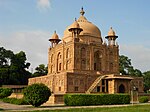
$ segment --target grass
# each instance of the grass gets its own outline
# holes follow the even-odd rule
[[[150,105],[137,105],[135,106],[118,107],[106,107],[92,108],[79,108],[67,109],[53,110],[47,110],[33,111],[27,111],[30,112],[150,112]]]
[[[24,99],[10,98],[4,98],[0,100],[6,103],[9,103],[19,105],[29,105],[29,103],[27,103]]]

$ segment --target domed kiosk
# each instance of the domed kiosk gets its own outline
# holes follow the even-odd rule
[[[29,79],[29,85],[35,83],[43,83],[48,86],[52,90],[52,94],[48,102],[51,103],[63,103],[63,95],[69,93],[87,93],[85,94],[96,93],[110,94],[119,93],[125,93],[130,94],[133,83],[135,85],[139,92],[143,92],[143,82],[141,78],[137,79],[129,76],[119,75],[119,46],[115,44],[117,37],[115,32],[111,27],[109,33],[108,31],[108,36],[104,37],[109,41],[103,43],[101,32],[97,26],[87,20],[84,16],[84,12],[83,7],[80,12],[80,17],[76,20],[69,26],[65,30],[61,41],[55,31],[53,35],[49,40],[51,43],[48,53],[48,75]]]

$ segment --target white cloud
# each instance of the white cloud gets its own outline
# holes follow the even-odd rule
[[[48,41],[48,39],[50,36],[51,35],[47,32],[37,31],[26,31],[24,32],[16,32],[9,35],[9,37],[4,36],[0,35],[0,46],[2,46],[7,49],[9,49],[15,52],[16,53],[20,51],[24,51],[26,53],[27,57],[27,61],[31,63],[31,65],[30,69],[33,68],[37,67],[40,64],[47,64],[48,56],[48,48],[50,44]]]
[[[51,4],[50,0],[37,0],[37,7],[38,7],[40,11],[45,11],[49,9],[50,9]]]
[[[150,48],[147,47],[143,45],[121,45],[120,48],[120,52],[122,53],[119,53],[127,56],[131,59],[132,63],[132,64],[134,67],[139,69],[144,72],[145,71],[146,71],[150,70]]]

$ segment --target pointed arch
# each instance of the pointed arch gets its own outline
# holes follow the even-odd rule
[[[94,70],[99,70],[97,71],[101,70],[101,56],[102,56],[100,52],[98,51],[97,50],[94,54]]]
[[[67,61],[66,64],[66,70],[70,69],[69,68],[69,61]]]
[[[50,62],[51,61],[52,64],[53,62],[53,53],[51,56]]]
[[[51,65],[51,73],[53,73],[53,65]]]
[[[125,87],[122,83],[119,87],[119,93],[125,93]]]
[[[61,53],[59,52],[57,56],[57,71],[61,71],[62,69],[61,60],[62,56],[61,58]]]
[[[82,47],[80,53],[81,51],[81,61],[80,66],[81,64],[81,70],[86,70],[86,51],[85,47]]]
[[[66,58],[69,58],[69,48],[67,48],[66,53]]]
[[[61,68],[61,63],[59,63],[59,71],[61,71],[62,67]]]

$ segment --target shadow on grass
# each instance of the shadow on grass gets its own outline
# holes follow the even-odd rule
[[[5,109],[1,109],[0,107],[0,111],[1,111]]]

